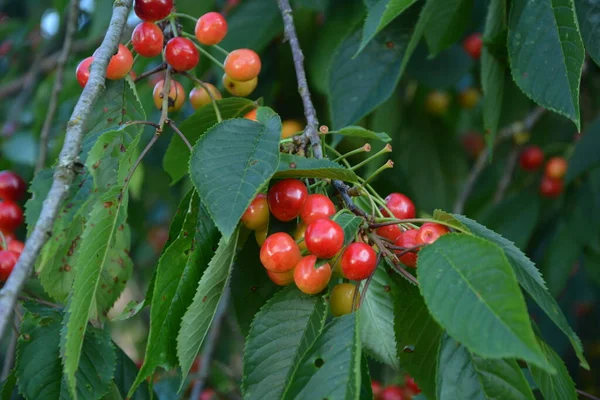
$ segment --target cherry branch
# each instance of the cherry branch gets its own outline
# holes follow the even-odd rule
[[[71,0],[68,17],[63,47],[58,58],[55,79],[46,116],[40,136],[39,153],[35,171],[37,172],[43,169],[46,164],[48,145],[51,127],[54,120],[58,104],[58,96],[62,90],[64,75],[64,68],[71,50],[73,39],[77,29],[77,23],[79,15],[79,0]]]
[[[494,196],[494,204],[498,204],[503,198],[511,182],[518,159],[519,154],[521,147],[516,145],[510,152],[508,157],[506,161],[506,165],[501,179],[498,184],[496,192]]]
[[[115,52],[125,25],[133,0],[121,0],[114,2],[111,20],[104,39],[95,56],[88,82],[76,104],[68,124],[64,142],[54,174],[52,185],[43,205],[41,213],[20,257],[9,278],[0,292],[0,340],[10,319],[17,298],[26,281],[30,276],[35,262],[42,248],[51,235],[55,219],[73,181],[76,171],[79,167],[78,157],[85,132],[85,125],[92,112],[94,105],[104,88],[106,68],[110,59]]]
[[[484,169],[491,153],[499,143],[511,138],[517,133],[530,130],[546,110],[538,106],[521,122],[514,123],[498,132],[494,145],[491,151],[482,151],[479,155],[473,166],[461,193],[460,194],[454,206],[453,211],[454,213],[459,214],[463,212],[465,204],[473,189],[478,178]]]

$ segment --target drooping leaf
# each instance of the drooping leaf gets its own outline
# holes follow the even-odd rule
[[[540,345],[550,363],[558,373],[550,374],[542,369],[532,365],[528,365],[530,371],[535,382],[544,396],[545,400],[577,400],[578,396],[575,390],[575,385],[563,361],[555,351],[547,344],[539,340]]]
[[[163,163],[164,170],[168,173],[172,180],[172,184],[176,183],[188,173],[190,151],[179,136],[174,133],[164,156]],[[212,103],[200,108],[192,115],[180,124],[179,128],[193,146],[201,136],[209,129],[215,125],[218,121]],[[229,98],[216,101],[223,120],[240,117],[244,115],[255,107],[253,102],[247,99],[239,98]]]
[[[246,340],[244,362],[244,372],[242,384],[242,391],[245,399],[271,399],[275,400],[283,398],[286,389],[299,362],[321,332],[324,326],[327,309],[322,297],[305,295],[293,286],[289,286],[279,292],[262,307],[255,317]]]
[[[336,179],[355,183],[358,179],[354,172],[337,163],[327,159],[322,159],[308,158],[300,156],[282,153],[280,156],[280,163],[274,178],[280,179],[289,178],[323,178]]]
[[[473,2],[468,0],[430,0],[432,11],[432,15],[428,22],[425,32],[425,37],[432,55],[436,55],[443,50],[455,42],[460,38],[470,22]]]
[[[549,293],[545,283],[539,271],[528,257],[510,241],[506,239],[473,220],[461,215],[454,214],[453,216],[470,229],[473,234],[485,238],[498,245],[505,253],[520,285],[542,309],[546,314],[569,339],[576,353],[582,367],[590,368],[583,354],[583,347],[580,340],[569,324],[556,301]]]
[[[406,59],[407,48],[414,21],[414,11],[404,14],[376,36],[372,41],[368,43],[361,53],[354,57],[360,45],[361,35],[359,31],[351,33],[338,47],[331,62],[328,84],[328,93],[333,129],[340,129],[346,126],[357,122],[392,95],[403,69],[402,65]]]
[[[518,286],[515,275],[506,257],[500,248],[488,241],[468,235],[448,234],[441,237],[434,243],[422,249],[418,259],[418,277],[421,292],[433,317],[447,330],[448,334],[475,354],[492,359],[518,357],[546,369],[552,371],[535,338],[523,296]]]
[[[393,298],[391,290],[391,282],[389,277],[383,266],[379,266],[373,276],[359,311],[359,315],[361,330],[361,338],[363,349],[370,355],[376,359],[396,369],[399,369],[396,346],[396,341],[394,337],[394,319]]]
[[[534,396],[529,385],[516,361],[509,359],[502,359],[494,360],[481,358],[470,353],[465,347],[458,343],[448,335],[444,334],[441,339],[438,364],[437,385],[437,400],[467,399],[496,399],[533,400]]]
[[[581,35],[587,51],[596,64],[600,66],[600,37],[598,29],[600,21],[600,8],[598,4],[595,0],[575,0],[575,8],[577,12],[579,27],[581,31]]]
[[[575,149],[572,156],[569,160],[567,173],[565,179],[565,185],[571,182],[577,177],[600,164],[600,152],[597,150],[600,149],[600,119],[597,119],[589,125],[582,135],[580,140],[575,145]]]
[[[401,366],[412,376],[427,398],[434,399],[436,391],[436,380],[438,357],[437,357],[440,340],[443,331],[430,315],[418,288],[399,276],[393,275],[392,291],[394,298],[394,327],[396,342],[397,357]]]
[[[239,243],[239,230],[236,230],[228,240],[221,238],[217,249],[199,283],[193,300],[181,320],[181,328],[177,337],[177,354],[182,373],[182,381],[183,383],[200,349],[213,320],[225,289],[229,282],[233,263]]]
[[[364,24],[361,42],[357,53],[361,52],[378,33],[403,12],[413,4],[417,0],[369,0],[367,3],[368,13]]]
[[[279,166],[279,143],[281,131],[281,120],[271,109],[260,108],[257,114],[258,122],[245,119],[226,120],[210,129],[198,142],[194,148],[190,164],[190,172],[191,178],[203,202],[207,207],[217,227],[227,240],[232,235],[242,215],[259,190],[267,184]]]
[[[334,319],[328,324],[299,363],[292,379],[291,384],[285,394],[285,399],[304,399],[308,400],[329,398],[334,399],[354,399],[359,397],[361,382],[361,350],[358,318],[356,313],[351,313]]]
[[[575,8],[572,0],[543,0],[528,2],[517,2],[512,5],[509,18],[508,45],[510,64],[514,80],[525,94],[540,105],[567,117],[573,121],[580,130],[579,87],[585,53],[575,13]]]
[[[364,128],[359,126],[348,126],[336,131],[330,131],[329,134],[335,134],[350,137],[355,137],[367,139],[372,140],[376,140],[387,143],[392,140],[387,133],[381,132],[375,132]]]

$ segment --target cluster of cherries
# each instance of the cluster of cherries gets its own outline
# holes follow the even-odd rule
[[[190,71],[196,67],[200,59],[200,45],[217,46],[227,34],[228,26],[224,17],[216,12],[210,12],[203,15],[196,22],[194,35],[184,33],[181,37],[177,28],[168,34],[175,36],[166,41],[164,30],[169,25],[162,22],[174,17],[173,0],[135,0],[134,12],[142,20],[132,32],[131,45],[134,51],[141,56],[149,58],[160,56],[176,73]],[[228,54],[223,65],[225,73],[222,79],[224,88],[234,96],[247,96],[256,88],[261,67],[261,60],[257,53],[249,49],[238,49],[229,53],[221,49]],[[132,70],[134,59],[132,52],[126,45],[119,44],[117,53],[111,58],[106,71],[106,79],[119,80],[124,78],[129,74],[135,75]],[[222,97],[220,91],[210,83],[203,82],[192,89],[189,94],[190,103],[195,110]],[[181,109],[185,101],[185,90],[179,82],[171,79],[168,91],[168,111],[172,112]],[[76,70],[76,78],[83,88],[89,79],[91,65],[94,59],[93,55],[81,61]],[[164,79],[155,84],[153,92],[154,103],[158,109],[162,109],[164,88]],[[193,43],[195,38],[199,44]],[[178,26],[174,22],[171,26]]]
[[[24,243],[16,239],[14,232],[17,228],[23,224],[23,210],[17,203],[24,195],[26,191],[26,184],[20,176],[10,171],[0,171],[0,229],[1,235],[0,246],[0,284],[6,281],[10,275],[24,247]]]
[[[565,158],[557,156],[551,158],[546,162],[540,184],[539,191],[542,196],[552,198],[557,197],[563,192],[564,186],[563,179],[567,172],[568,164]],[[526,171],[534,171],[538,169],[543,165],[545,157],[544,152],[538,146],[532,145],[524,149],[521,153],[519,159],[519,163],[522,169]]]
[[[417,384],[415,382],[413,378],[408,375],[406,375],[404,379],[404,385],[391,385],[384,387],[377,381],[373,380],[371,384],[374,400],[410,400],[414,396],[418,395],[421,391]]]

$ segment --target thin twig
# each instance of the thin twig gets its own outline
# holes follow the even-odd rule
[[[189,141],[179,128],[176,125],[173,120],[167,118],[166,123],[166,124],[170,126],[178,135],[186,145],[190,151],[191,153],[193,150],[193,148]]]
[[[599,398],[584,391],[577,389],[575,389],[578,394],[592,400],[600,400],[600,398]]]
[[[37,172],[45,168],[47,155],[50,131],[58,105],[58,96],[62,90],[64,74],[64,68],[69,56],[71,50],[73,39],[77,29],[77,23],[79,15],[79,0],[71,0],[63,46],[57,62],[56,74],[46,116],[40,136],[39,153],[35,171]]]
[[[134,81],[136,83],[144,79],[149,76],[161,71],[167,69],[167,65],[166,63],[162,63],[156,67],[142,73],[138,76],[136,78]]]
[[[523,131],[529,131],[546,110],[538,106],[521,122],[514,123],[498,132],[496,140],[494,144],[494,148],[489,151],[482,151],[479,155],[471,170],[466,182],[454,206],[453,211],[454,213],[459,214],[463,212],[465,204],[472,191],[479,176],[482,172],[487,164],[490,154],[499,143],[507,139],[511,138],[516,134]]]
[[[494,204],[498,204],[504,197],[506,191],[510,185],[518,159],[519,154],[520,150],[520,146],[515,146],[511,151],[508,156],[506,162],[505,168],[502,176],[498,184],[496,192],[494,196]]]
[[[44,202],[41,213],[20,257],[9,278],[0,292],[0,340],[3,334],[18,295],[31,274],[33,266],[43,246],[51,235],[52,227],[76,173],[79,168],[78,157],[85,132],[85,125],[93,110],[94,105],[104,88],[106,68],[110,59],[115,52],[125,25],[133,0],[121,0],[113,3],[113,12],[109,26],[103,41],[96,54],[89,79],[87,84],[78,100],[68,124],[64,142],[55,171],[52,185]]]

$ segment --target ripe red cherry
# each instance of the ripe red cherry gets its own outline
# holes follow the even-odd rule
[[[7,232],[12,232],[23,223],[23,212],[21,208],[15,203],[11,201],[2,201],[0,204],[0,231]]]
[[[376,233],[380,236],[384,238],[386,238],[392,241],[395,241],[402,232],[402,231],[398,225],[388,225],[376,229]]]
[[[247,81],[251,80],[259,75],[261,68],[261,60],[257,53],[249,49],[237,49],[230,53],[225,60],[224,68],[227,76],[236,81]]]
[[[241,220],[244,225],[250,230],[257,230],[261,231],[266,229],[268,223],[269,217],[269,210],[267,202],[267,196],[260,192],[250,204],[242,216]]]
[[[542,196],[550,198],[558,197],[562,193],[563,189],[563,183],[562,179],[553,179],[546,176],[543,176],[540,183],[540,192]]]
[[[539,147],[535,146],[529,146],[522,151],[519,158],[519,163],[522,169],[529,171],[535,170],[541,166],[544,160],[544,153]]]
[[[332,201],[327,196],[320,194],[310,194],[307,198],[300,212],[300,217],[305,224],[310,224],[319,219],[326,219],[335,214],[335,207]]]
[[[0,282],[6,282],[12,271],[14,267],[17,262],[19,255],[16,253],[9,250],[2,250],[0,253]]]
[[[0,199],[13,201],[17,201],[21,199],[24,194],[26,190],[26,184],[20,176],[11,171],[0,171]]]
[[[79,84],[83,89],[89,80],[90,72],[90,68],[94,58],[93,56],[90,56],[81,61],[78,65],[76,69],[76,77]]]
[[[343,276],[351,280],[362,280],[368,278],[374,271],[377,265],[377,255],[373,248],[366,244],[361,242],[356,242],[349,245],[343,253],[341,259],[340,266]]]
[[[173,7],[173,0],[136,0],[134,7],[135,14],[144,21],[148,21],[152,22],[155,21],[160,20],[166,17],[170,14]]]
[[[292,237],[286,233],[280,232],[271,235],[266,239],[260,250],[260,258],[261,262],[266,269],[271,271],[280,273],[292,270],[301,259],[301,254],[298,246]]]
[[[200,43],[204,45],[213,45],[217,44],[223,40],[227,33],[228,26],[224,17],[220,14],[216,12],[209,12],[200,17],[197,22],[195,28],[195,36]]]
[[[320,292],[326,288],[331,278],[332,273],[330,265],[326,263],[316,268],[317,257],[313,255],[309,255],[302,258],[295,267],[294,276],[294,281],[299,290],[307,294],[315,294]]]
[[[395,218],[402,219],[410,219],[415,217],[416,213],[415,207],[413,202],[406,195],[399,193],[390,193],[385,199],[386,205],[392,213]]]
[[[161,54],[163,48],[164,36],[162,30],[155,24],[151,22],[142,22],[136,26],[132,33],[132,44],[135,51],[139,54],[145,57],[155,57]]]
[[[416,239],[418,244],[430,244],[434,242],[441,236],[446,234],[451,231],[445,226],[440,224],[428,222],[422,225],[417,234]]]
[[[463,48],[471,58],[476,59],[480,59],[483,43],[482,37],[480,33],[473,33],[465,38],[463,42]]]
[[[306,246],[309,252],[320,258],[331,258],[341,250],[344,242],[344,232],[340,225],[333,221],[328,219],[319,219],[309,224],[306,229],[305,234],[305,240]]]
[[[416,383],[412,377],[406,374],[405,379],[405,389],[411,393],[411,395],[415,395],[420,394],[421,390]]]
[[[383,391],[382,391],[380,399],[383,400],[405,400],[406,396],[405,398],[404,391],[398,386],[394,385],[386,387]]]
[[[286,272],[279,273],[266,270],[267,274],[273,283],[274,283],[280,286],[286,286],[294,282],[294,269],[291,270]]]
[[[381,385],[381,383],[375,380],[372,380],[371,382],[371,386],[374,399],[379,399],[383,390],[383,388]]]
[[[24,243],[18,240],[14,240],[8,241],[7,239],[7,249],[19,255],[21,254],[24,248]]]
[[[118,80],[122,79],[129,74],[133,66],[133,57],[129,49],[123,44],[119,44],[117,54],[113,55],[109,62],[106,72],[106,78],[112,80]]]
[[[413,248],[419,244],[417,237],[419,230],[415,229],[409,229],[411,230],[404,231],[397,239],[394,245],[406,248]],[[398,257],[400,260],[406,267],[415,267],[417,263],[417,256],[416,252],[408,252]],[[404,252],[401,250],[396,251],[398,254]]]
[[[566,160],[562,157],[553,157],[546,162],[545,171],[545,175],[550,178],[555,179],[561,179],[566,175],[568,165]]]
[[[169,64],[177,71],[187,71],[194,68],[199,63],[199,53],[193,42],[189,39],[182,37],[175,37],[168,41],[165,50],[165,58],[168,64]]]
[[[280,221],[290,221],[294,219],[299,215],[308,195],[308,192],[305,184],[301,181],[297,179],[285,179],[278,182],[269,189],[268,196],[268,202],[271,213]]]

